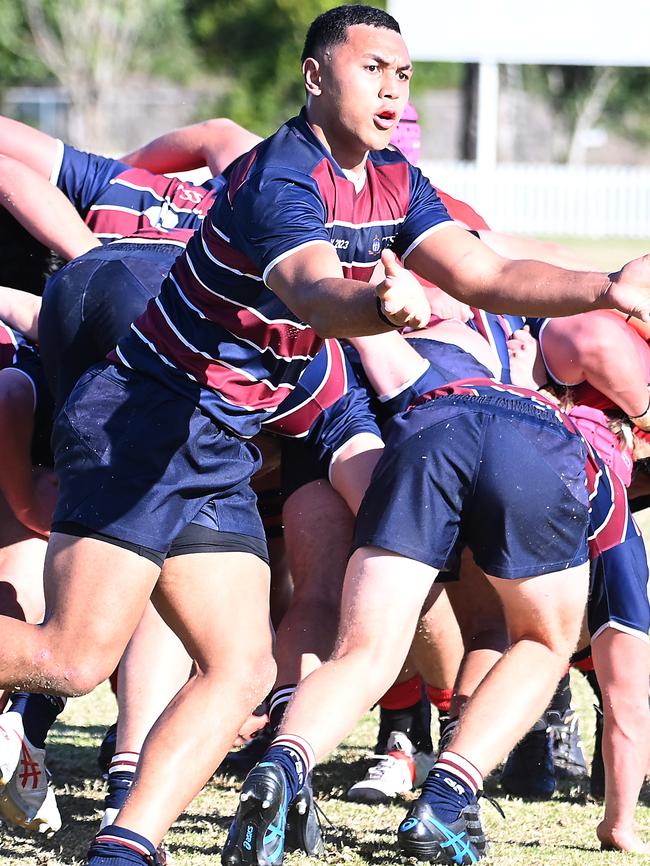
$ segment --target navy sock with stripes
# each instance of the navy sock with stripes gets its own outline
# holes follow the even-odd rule
[[[305,783],[315,763],[313,750],[307,741],[299,737],[291,735],[280,735],[274,739],[264,756],[259,766],[272,762],[279,764],[284,773],[287,785],[287,795],[290,804]]]
[[[89,850],[87,862],[87,866],[142,866],[156,861],[156,848],[148,839],[126,828],[110,825],[98,833]]]
[[[431,806],[438,818],[447,823],[452,823],[457,819],[462,809],[474,802],[482,785],[482,777],[478,770],[468,761],[461,756],[451,751],[445,751],[440,754],[436,763],[429,773],[423,786],[420,798]]]

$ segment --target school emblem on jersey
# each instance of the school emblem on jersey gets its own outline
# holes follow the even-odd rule
[[[378,255],[381,251],[382,245],[382,241],[381,236],[378,234],[373,237],[370,248],[369,253],[374,255]]]

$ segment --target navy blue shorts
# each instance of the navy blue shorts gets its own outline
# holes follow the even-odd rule
[[[282,438],[281,488],[285,499],[305,484],[318,480],[328,479],[330,465],[333,455],[354,436],[363,433],[371,433],[380,438],[381,434],[375,417],[370,408],[368,394],[362,386],[353,386],[329,408],[322,411],[310,428],[307,437],[300,439]]]
[[[611,627],[648,641],[650,629],[650,603],[648,593],[649,571],[644,543],[641,536],[634,536],[597,556],[591,563],[591,583],[587,611],[589,632],[593,641],[605,628]]]
[[[93,367],[82,376],[56,419],[53,434],[53,447],[60,490],[52,530],[69,534],[100,537],[136,550],[160,563],[189,524],[220,532],[225,540],[235,540],[226,549],[266,553],[264,533],[249,480],[260,464],[258,448],[220,427],[194,404],[158,382],[138,372],[104,363]]]
[[[503,578],[522,578],[561,570],[587,561],[588,498],[585,483],[585,450],[581,438],[567,429],[553,411],[522,398],[455,395],[426,402],[397,417],[385,428],[387,447],[377,466],[357,518],[353,548],[376,546],[442,569],[454,564],[462,545],[470,547],[477,565],[490,575]]]
[[[48,281],[45,289],[39,321],[41,355],[58,411],[82,373],[92,365],[101,361],[128,332],[131,324],[144,310],[149,300],[158,295],[162,283],[179,253],[179,247],[170,244],[149,246],[123,242],[94,249],[67,264]]]

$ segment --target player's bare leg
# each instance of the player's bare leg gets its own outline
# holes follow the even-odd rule
[[[96,539],[73,537],[54,532],[49,540],[44,576],[46,614],[42,625],[30,625],[4,616],[0,620],[5,643],[0,660],[0,686],[7,688],[64,695],[85,694],[109,676],[114,669],[139,620],[159,574],[159,569],[154,563],[130,551]]]
[[[575,647],[580,631],[588,588],[588,565],[584,565],[529,579],[505,580],[489,577],[503,605],[510,641],[510,647],[479,685],[466,706],[450,748],[472,763],[483,776],[490,772],[544,711]],[[510,709],[505,716],[501,710],[506,704]],[[500,724],[493,724],[497,717]],[[530,671],[537,672],[533,678]]]
[[[274,679],[275,667],[271,653],[272,641],[268,609],[269,577],[267,564],[251,554],[234,552],[178,556],[168,560],[154,595],[154,600],[161,614],[180,638],[195,664],[194,672],[153,727],[144,744],[134,783],[115,824],[138,833],[157,846],[170,825],[211,776],[236,735],[242,722],[265,695]]]
[[[603,697],[604,726],[603,741],[603,755],[605,766],[605,814],[596,831],[603,848],[650,854],[650,845],[642,840],[634,825],[635,810],[650,756],[650,711],[647,694],[648,676],[648,644],[639,637],[606,627],[592,642],[592,656],[596,673]]]

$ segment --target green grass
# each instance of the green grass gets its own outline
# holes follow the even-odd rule
[[[650,241],[641,239],[609,238],[596,239],[567,237],[549,237],[543,239],[561,244],[572,250],[587,262],[593,262],[595,266],[599,267],[609,272],[617,270],[630,260],[646,253],[650,253]]]
[[[82,861],[89,842],[98,825],[104,790],[96,770],[96,751],[105,728],[115,719],[115,702],[106,685],[88,697],[70,701],[53,732],[48,752],[56,791],[64,823],[63,828],[51,841],[5,831],[0,839],[0,865],[71,866]],[[605,866],[647,862],[640,856],[600,853],[594,831],[603,807],[583,796],[575,802],[557,794],[552,801],[544,803],[499,800],[507,815],[506,822],[487,803],[483,809],[484,822],[493,845],[487,864],[499,862],[505,866]],[[348,786],[363,774],[376,732],[375,714],[368,714],[335,754],[317,772],[316,786],[321,806],[335,827],[326,829],[327,847],[325,862],[344,866],[388,866],[401,861],[395,850],[395,831],[407,805],[406,797],[395,805],[370,808],[345,802],[341,797]],[[215,777],[175,824],[165,840],[177,866],[216,866],[237,798],[237,781],[231,778]],[[574,689],[583,724],[587,750],[592,748],[593,713],[591,693],[580,676],[574,674]],[[650,802],[644,794],[644,804],[638,808],[638,819],[646,838],[650,838]],[[321,862],[294,853],[285,859],[288,866]]]

